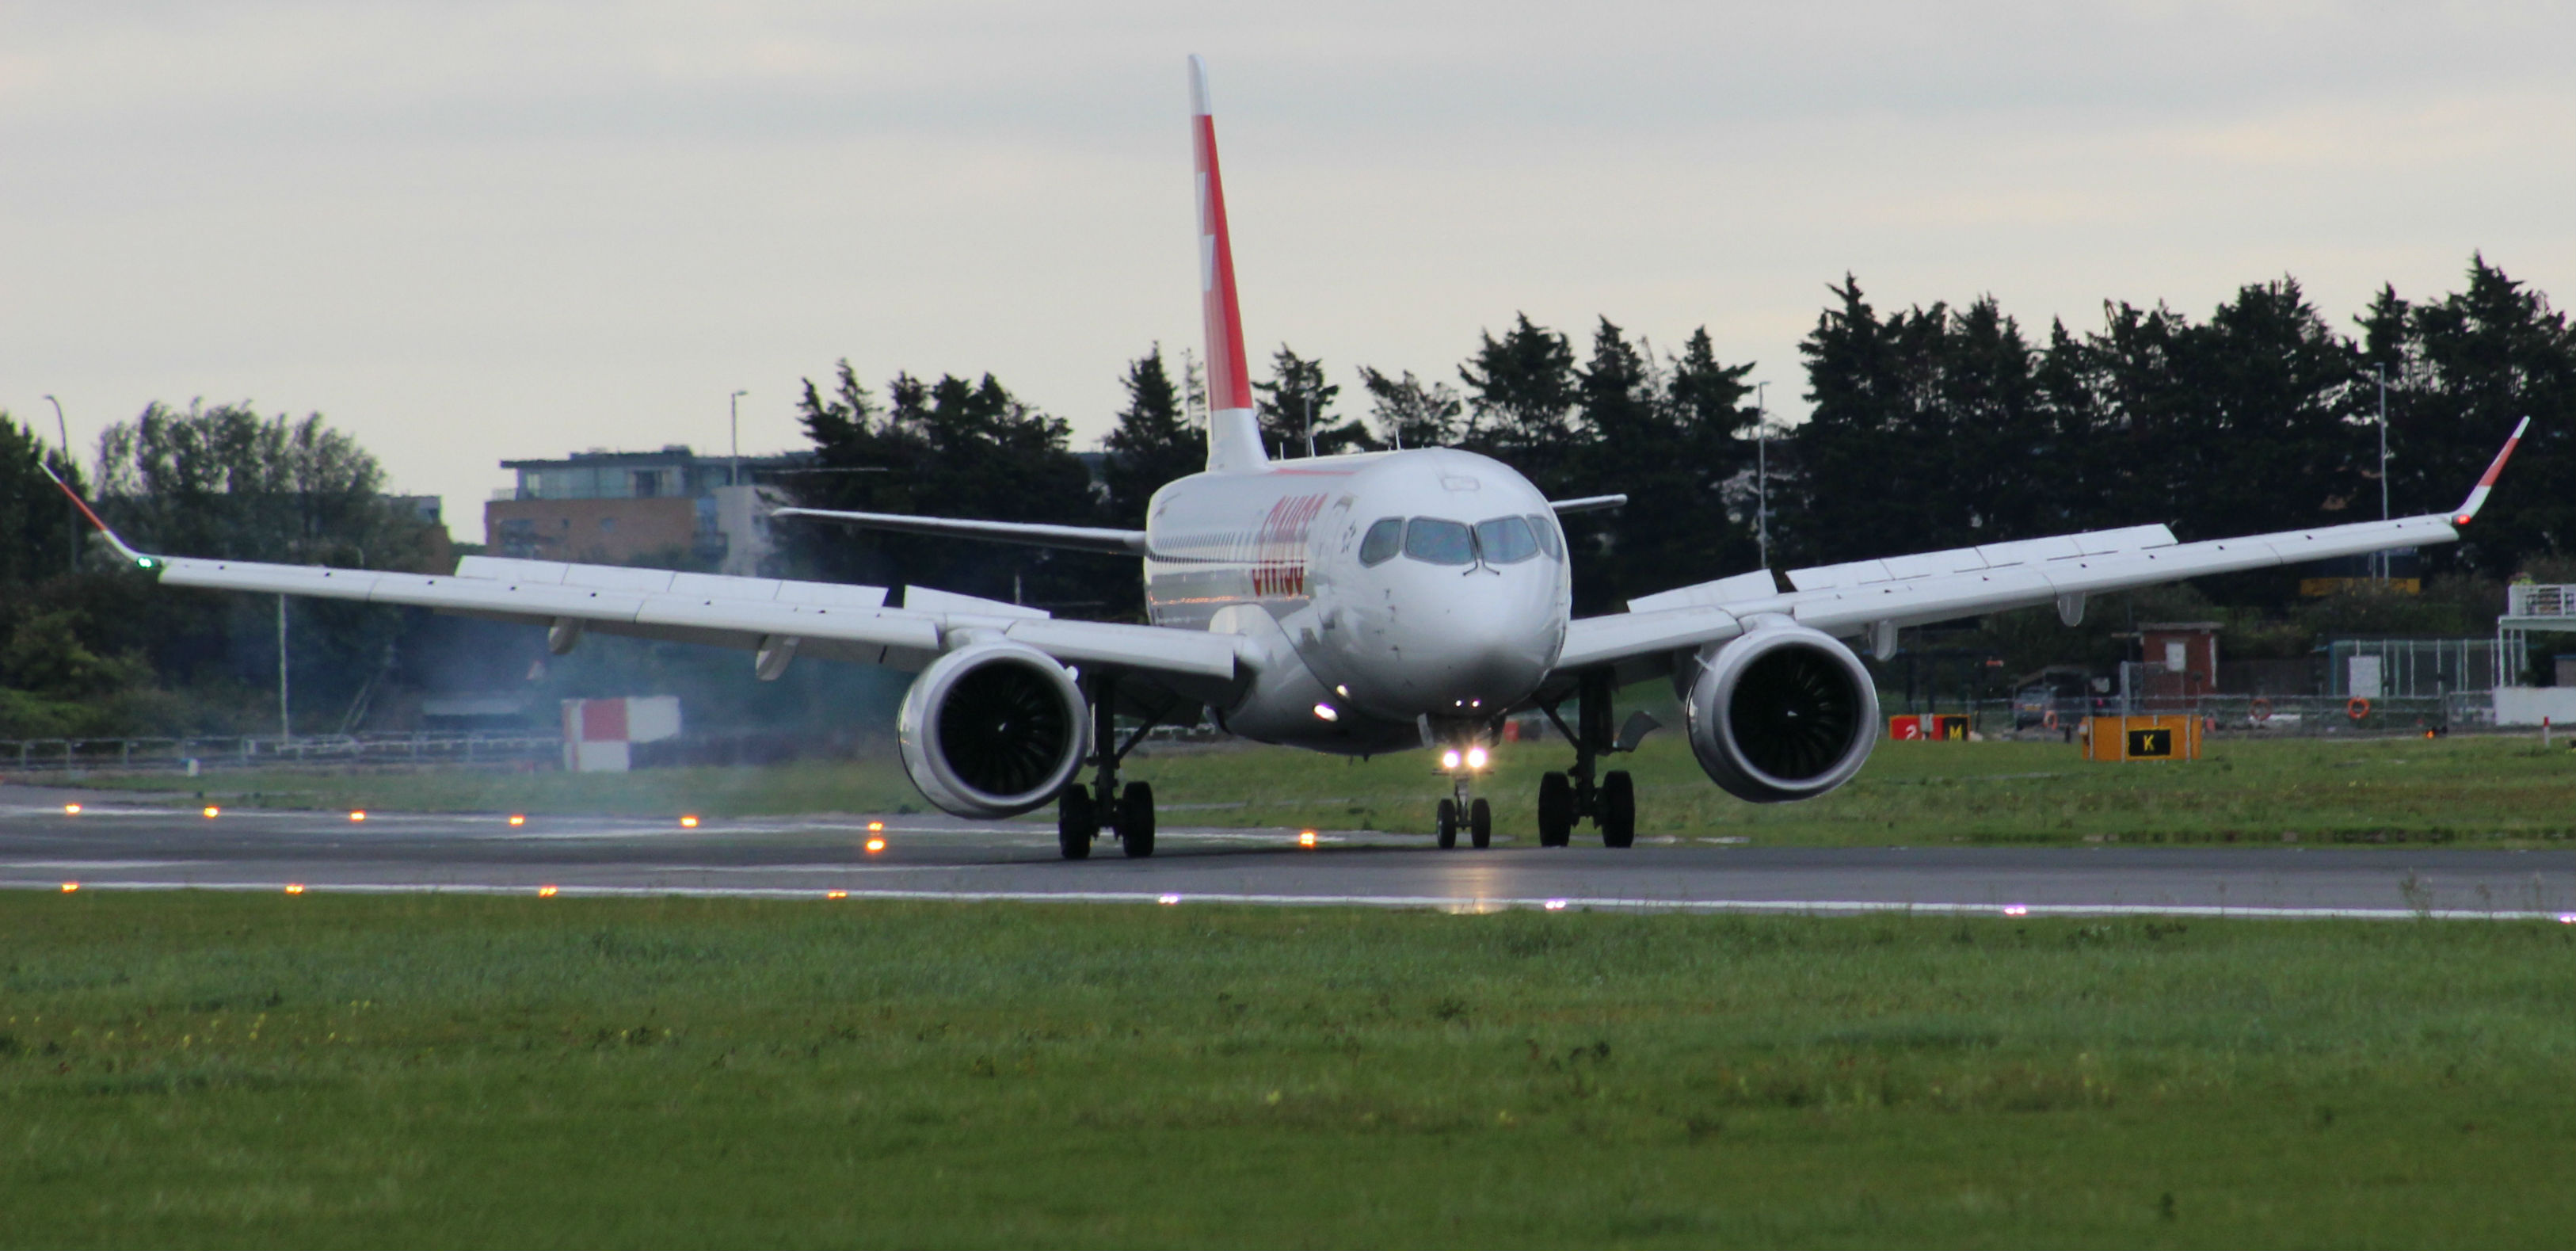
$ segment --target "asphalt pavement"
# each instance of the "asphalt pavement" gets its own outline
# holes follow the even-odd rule
[[[1469,911],[1522,907],[1843,913],[1890,910],[1978,914],[2547,917],[2576,924],[2576,852],[2402,847],[2091,846],[2080,848],[1786,848],[1704,838],[1642,839],[1635,849],[1511,847],[1438,851],[1427,836],[1348,831],[1258,830],[1164,827],[1153,858],[1129,860],[1106,838],[1087,862],[1060,860],[1051,823],[981,822],[908,814],[708,819],[689,829],[672,820],[531,816],[515,827],[500,815],[287,812],[225,809],[208,818],[194,805],[110,792],[0,785],[0,888],[173,889],[615,894],[1409,906]]]

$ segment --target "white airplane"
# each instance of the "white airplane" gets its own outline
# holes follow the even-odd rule
[[[1691,750],[1716,786],[1754,803],[1816,798],[1854,777],[1878,739],[1875,685],[1847,638],[1890,658],[1901,626],[2049,604],[2072,626],[2092,593],[2455,539],[2480,508],[2528,422],[2526,418],[2456,512],[2185,544],[2153,524],[1789,571],[1785,591],[1767,568],[1631,600],[1623,613],[1571,619],[1569,554],[1558,515],[1624,503],[1620,495],[1552,502],[1509,466],[1466,450],[1422,449],[1271,461],[1262,446],[1253,405],[1204,67],[1190,58],[1211,421],[1208,466],[1157,491],[1143,532],[794,508],[778,512],[887,530],[1140,556],[1151,625],[1061,621],[1042,611],[919,587],[889,589],[471,556],[446,576],[145,555],[89,516],[119,553],[170,585],[372,601],[541,625],[559,655],[589,631],[748,649],[758,680],[778,680],[800,655],[917,670],[898,719],[902,763],[929,802],[961,817],[1014,816],[1056,802],[1062,855],[1085,859],[1105,826],[1131,858],[1152,854],[1156,814],[1149,784],[1118,784],[1119,763],[1154,724],[1210,713],[1227,732],[1251,740],[1350,755],[1433,747],[1453,784],[1432,822],[1440,846],[1490,843],[1490,804],[1470,794],[1505,715],[1538,708],[1572,741],[1572,768],[1543,776],[1536,813],[1542,845],[1564,846],[1584,818],[1612,848],[1633,842],[1636,798],[1626,771],[1598,772],[1601,757],[1630,750],[1656,723],[1640,712],[1614,731],[1613,692],[1623,684],[1667,676],[1683,705]],[[1121,710],[1144,721],[1121,740],[1112,721]]]

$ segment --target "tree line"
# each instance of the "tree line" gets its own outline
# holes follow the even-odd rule
[[[2294,654],[2334,628],[2483,633],[2497,582],[2520,573],[2566,580],[2576,419],[2576,334],[2542,292],[2475,256],[2460,291],[2414,300],[2386,287],[2341,329],[2288,276],[2247,284],[2206,316],[2108,301],[2098,326],[2029,332],[1990,296],[1883,311],[1846,275],[1799,346],[1809,415],[1768,435],[1770,564],[1774,569],[2159,521],[2186,539],[2377,518],[2383,488],[2394,516],[2453,506],[2519,417],[2535,422],[2511,473],[2465,542],[2424,554],[2439,589],[2418,603],[2291,604],[2296,573],[2243,575],[2175,594],[2241,610],[2255,645]],[[261,415],[248,404],[151,408],[106,432],[87,476],[29,427],[0,412],[0,735],[256,729],[260,689],[274,681],[273,600],[154,590],[72,536],[40,461],[97,494],[113,520],[141,543],[178,554],[412,568],[424,559],[413,528],[384,506],[374,457],[318,416]],[[1628,598],[1758,567],[1752,362],[1723,360],[1704,328],[1667,351],[1601,317],[1579,337],[1520,316],[1477,334],[1460,362],[1427,374],[1363,364],[1341,372],[1282,344],[1255,387],[1263,437],[1280,456],[1449,445],[1502,459],[1555,498],[1626,492],[1627,508],[1571,518],[1579,613],[1613,612]],[[873,389],[846,360],[799,399],[817,463],[788,489],[806,506],[1137,528],[1153,490],[1205,463],[1204,402],[1196,363],[1150,346],[1121,371],[1125,399],[1095,452],[1077,451],[1068,421],[1021,398],[992,376],[895,377]],[[789,574],[1015,598],[1072,615],[1134,618],[1142,609],[1132,560],[797,524],[785,527]],[[372,675],[401,674],[424,619],[356,605],[297,606],[298,686],[335,708]],[[2017,656],[2068,645],[2052,622],[1989,624]],[[2383,384],[2389,461],[2383,481],[2378,456]]]

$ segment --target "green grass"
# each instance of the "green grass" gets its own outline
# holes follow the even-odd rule
[[[1617,763],[1636,772],[1642,834],[1745,839],[1767,845],[2078,843],[2090,840],[2222,842],[2464,842],[2504,846],[2562,845],[2576,834],[2576,753],[2543,750],[2530,738],[2480,737],[2211,742],[2202,762],[2095,765],[2062,743],[1882,743],[1854,783],[1816,802],[1747,805],[1709,784],[1677,735],[1664,733]],[[768,769],[684,769],[617,775],[261,771],[187,779],[155,774],[97,780],[100,785],[209,794],[229,802],[328,808],[728,815],[916,810],[924,804],[890,759],[848,764],[808,763]],[[1445,784],[1424,752],[1359,761],[1272,747],[1144,753],[1130,759],[1129,776],[1153,782],[1171,824],[1424,830]],[[1532,841],[1537,776],[1570,760],[1561,745],[1505,744],[1487,785],[1503,840]]]
[[[2574,1227],[2575,928],[2551,924],[1855,919],[656,901],[0,894],[0,1245],[611,1245],[2562,1246]]]

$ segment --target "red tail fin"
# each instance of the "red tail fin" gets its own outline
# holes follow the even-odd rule
[[[1200,58],[1192,54],[1190,60],[1203,308],[1211,415],[1208,468],[1212,471],[1258,470],[1265,462],[1254,412],[1205,68]]]

